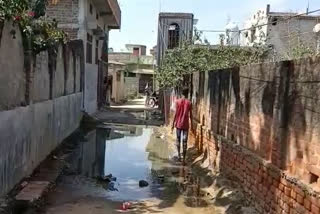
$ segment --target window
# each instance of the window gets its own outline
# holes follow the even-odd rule
[[[135,56],[139,56],[140,55],[139,52],[140,54],[140,49],[138,48],[133,48],[133,55]]]
[[[92,64],[92,36],[89,34],[87,34],[87,38],[86,53],[86,62],[90,64]]]
[[[95,53],[95,63],[98,64],[99,58],[99,40],[96,40]]]
[[[93,13],[93,8],[92,4],[90,4],[89,9],[90,14],[92,15]]]
[[[129,72],[127,76],[128,77],[136,77],[136,73],[133,73]]]
[[[180,33],[180,29],[178,24],[173,24],[169,26],[169,30],[168,34],[169,36],[168,41],[169,39],[168,44],[168,49],[172,49],[178,47],[179,45]]]
[[[275,26],[277,25],[278,19],[277,17],[273,17],[271,21],[272,25]]]
[[[254,27],[252,27],[251,32],[251,42],[253,43],[256,39],[256,28]]]

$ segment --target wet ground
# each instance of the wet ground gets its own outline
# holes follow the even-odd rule
[[[132,100],[122,105],[116,105],[109,107],[103,109],[93,115],[98,121],[106,122],[110,123],[123,124],[146,125],[158,126],[163,125],[163,120],[165,119],[161,115],[160,111],[155,108],[149,108],[145,107],[145,99],[135,99],[137,100]]]
[[[77,146],[66,160],[68,164],[58,181],[55,189],[47,195],[47,204],[43,212],[49,214],[69,214],[73,213],[82,214],[108,214],[121,212],[138,213],[164,213],[177,214],[184,213],[188,214],[197,213],[203,213],[218,214],[214,207],[207,199],[201,188],[202,179],[192,175],[188,167],[184,167],[173,160],[174,152],[171,143],[154,128],[142,126],[127,126],[107,124],[87,132],[85,137],[79,138]],[[96,179],[111,174],[117,179],[113,186],[119,191],[109,191],[107,182]],[[122,202],[132,202],[132,209],[125,211],[121,210]],[[140,188],[138,182],[143,179],[149,183],[148,187]]]

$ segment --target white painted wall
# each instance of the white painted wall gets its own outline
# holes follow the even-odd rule
[[[245,21],[244,29],[248,29],[253,28],[255,30],[248,30],[241,32],[241,36],[240,41],[241,46],[252,46],[256,44],[267,45],[273,49],[272,57],[276,60],[284,60],[290,58],[290,54],[294,48],[303,45],[316,50],[317,44],[317,38],[313,30],[314,26],[318,23],[319,18],[308,16],[304,16],[297,18],[287,20],[290,14],[280,13],[268,13],[269,10],[268,7],[266,9],[260,10],[253,14],[251,18],[246,22]]]
[[[97,111],[97,96],[98,66],[95,62],[96,56],[95,58],[96,51],[95,53],[96,47],[96,40],[99,40],[99,37],[93,35],[93,31],[88,28],[92,23],[98,25],[102,29],[104,29],[105,24],[101,16],[97,21],[96,18],[97,9],[91,0],[79,0],[79,8],[80,6],[79,14],[79,18],[80,28],[78,34],[78,38],[84,41],[85,57],[85,63],[86,61],[87,45],[87,36],[88,32],[93,38],[92,45],[92,64],[86,63],[85,65],[85,75],[84,79],[85,85],[84,109],[87,113],[92,114]],[[99,41],[98,52],[99,56],[98,57],[99,60],[101,58],[103,41]],[[92,4],[93,8],[92,14],[90,14],[90,4]]]
[[[127,97],[131,95],[137,95],[139,91],[139,78],[137,77],[125,77],[125,97]]]

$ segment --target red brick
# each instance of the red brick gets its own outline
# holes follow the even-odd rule
[[[290,212],[290,208],[288,204],[284,203],[283,206],[283,210],[286,212],[284,213],[289,213]]]
[[[269,185],[272,185],[273,181],[273,178],[270,176],[268,176],[268,181]]]
[[[319,206],[318,208],[316,205],[312,204],[311,207],[311,213],[315,214],[319,214],[320,212]]]
[[[305,198],[304,199],[304,207],[308,210],[310,211],[311,209],[311,203],[309,199]]]
[[[287,196],[290,196],[291,194],[291,188],[287,187],[286,188],[285,186],[284,191]]]
[[[274,179],[273,180],[273,185],[277,188],[279,188],[279,181],[278,181]]]
[[[296,200],[297,193],[293,190],[295,189],[292,189],[291,192],[291,198],[295,200]]]
[[[296,199],[297,202],[302,205],[304,204],[304,200],[303,196],[302,196],[299,194],[295,195],[297,196]]]
[[[320,207],[320,202],[319,198],[315,197],[316,196],[312,196],[311,195],[310,200],[312,203],[313,204],[318,207]]]
[[[303,190],[298,186],[294,186],[294,188],[295,192],[299,194],[303,197],[305,196],[305,194]]]
[[[291,187],[291,183],[287,180],[285,178],[281,178],[280,181],[282,184],[288,187]]]
[[[284,187],[285,187],[281,182],[279,185],[279,189],[282,191],[284,191]]]

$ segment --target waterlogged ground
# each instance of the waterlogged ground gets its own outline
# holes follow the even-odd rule
[[[132,213],[145,213],[196,214],[200,213],[205,214],[218,214],[213,204],[209,202],[200,187],[202,182],[200,178],[192,176],[189,169],[178,164],[172,160],[174,154],[171,144],[153,128],[137,126],[125,126],[107,125],[90,131],[89,131],[84,138],[79,139],[79,144],[68,159],[68,166],[59,180],[55,189],[47,197],[48,202],[44,213],[51,214],[108,214],[125,212]],[[106,183],[99,181],[95,178],[111,174],[116,178],[115,187],[120,191],[109,191],[106,187]],[[125,211],[121,210],[121,205],[124,201],[133,203],[132,209]],[[140,188],[138,184],[141,179],[148,181],[150,185],[144,188]],[[160,179],[164,176],[164,180]]]

